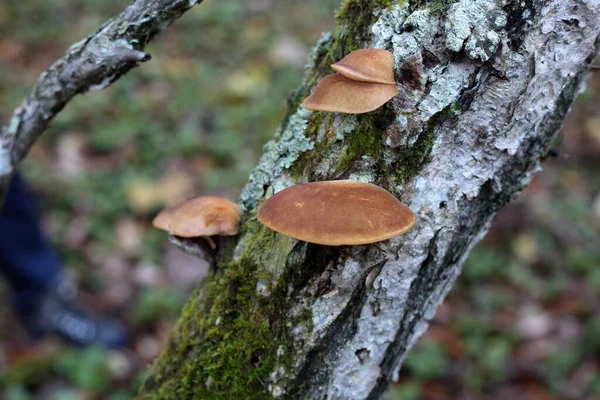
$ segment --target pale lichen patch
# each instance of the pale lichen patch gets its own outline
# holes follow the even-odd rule
[[[373,40],[372,40],[374,48],[388,48],[389,45],[393,36],[402,33],[402,25],[408,16],[409,14],[408,8],[406,3],[402,4],[397,4],[388,10],[384,10],[379,17],[377,21],[373,26],[371,30]]]
[[[315,168],[314,172],[316,176],[322,179],[328,179],[335,170],[336,166],[339,162],[340,157],[345,154],[346,147],[339,147],[334,147],[331,151],[327,152],[319,164]]]
[[[497,0],[462,0],[452,5],[448,13],[445,26],[446,38],[446,45],[449,50],[459,53],[463,48],[471,59],[477,59],[483,61],[489,60],[496,52],[501,41],[501,32],[507,23],[507,16]]]
[[[305,132],[308,125],[308,121],[312,113],[301,106],[297,112],[291,116],[286,126],[276,134],[275,139],[267,143],[264,148],[264,152],[256,168],[252,171],[248,183],[242,192],[241,196],[242,208],[249,209],[256,205],[258,200],[264,195],[265,188],[271,185],[273,179],[281,175],[285,169],[290,167],[298,158],[301,153],[314,149],[314,142],[305,136]]]
[[[471,64],[450,64],[443,73],[437,76],[431,87],[430,93],[421,103],[418,108],[420,115],[423,120],[427,120],[436,114],[440,112],[457,100],[460,96],[464,87],[468,85],[470,75],[475,72],[475,66]]]
[[[400,12],[397,7],[382,12],[380,19],[373,27],[372,41],[376,47],[386,40],[392,42],[397,79],[401,86],[400,95],[393,100],[394,108],[404,110],[403,114],[397,114],[392,126],[387,129],[384,143],[389,149],[411,149],[418,141],[420,136],[430,128],[424,123],[437,114],[444,114],[445,110],[458,100],[476,70],[476,66],[466,63],[455,66],[449,64],[447,48],[440,39],[443,28],[438,17],[429,9],[419,9],[404,17],[400,24],[384,29],[379,23]],[[471,32],[468,15],[463,12],[465,23],[458,25],[470,28],[461,34],[465,41]],[[492,33],[489,40],[495,40]],[[459,12],[458,18],[462,18]],[[459,48],[463,46],[462,41]]]
[[[350,180],[354,180],[367,183],[374,183],[375,179],[374,173],[370,173],[366,172],[364,173],[355,173],[350,175],[349,178]]]
[[[336,136],[336,140],[344,140],[346,135],[354,130],[358,123],[356,115],[340,114],[336,114],[333,124],[333,128],[335,129]]]
[[[384,43],[392,43],[395,68],[397,70],[412,57],[420,53],[422,49],[430,46],[435,35],[439,28],[439,21],[427,9],[414,11],[412,14],[407,15],[406,10],[398,7],[383,12],[379,20],[372,28],[372,37],[373,47],[384,47]],[[379,23],[395,15],[397,15],[396,24],[385,29]]]
[[[432,37],[437,32],[438,28],[438,19],[432,15],[428,9],[424,9],[422,10],[418,10],[409,15],[402,26],[406,30],[413,30],[415,37],[419,38],[423,38]]]

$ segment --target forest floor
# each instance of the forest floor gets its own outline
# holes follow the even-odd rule
[[[170,245],[165,234],[150,227],[157,210],[196,194],[217,194],[236,200],[265,143],[272,136],[285,112],[285,99],[300,82],[308,52],[322,32],[333,29],[333,11],[339,1],[248,0],[204,1],[148,47],[154,60],[136,69],[108,89],[78,97],[62,112],[21,168],[39,198],[45,230],[80,288],[82,304],[123,321],[132,336],[129,345],[122,350],[72,349],[53,339],[31,342],[11,311],[9,288],[0,284],[0,398],[8,400],[132,399],[148,364],[162,351],[169,331],[189,291],[207,274],[207,266]],[[457,284],[439,310],[431,326],[407,360],[398,384],[393,384],[387,398],[407,400],[534,399],[600,399],[600,71],[594,75],[567,119],[560,144],[522,196],[500,213],[487,237],[472,253]],[[124,7],[129,0],[84,0],[40,1],[5,0],[0,3],[0,121],[5,121],[43,69],[71,44],[97,29],[103,21]]]

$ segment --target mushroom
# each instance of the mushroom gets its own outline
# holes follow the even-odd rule
[[[395,85],[393,54],[386,50],[378,49],[360,49],[352,52],[338,62],[330,66],[337,72],[355,81],[377,83]]]
[[[257,215],[259,221],[268,227],[285,235],[308,242],[330,246],[367,244],[389,239],[407,232],[415,224],[416,215],[386,190],[373,184],[349,180],[315,182],[296,185],[283,190],[272,196],[260,205]]]
[[[167,231],[173,235],[186,238],[216,236],[232,236],[237,234],[239,229],[239,224],[242,212],[238,205],[230,201],[223,198],[210,196],[201,196],[195,198],[189,199],[179,204],[164,210],[157,215],[153,221],[153,226],[159,229]],[[214,243],[208,238],[211,245],[214,249]]]
[[[333,74],[322,79],[318,84],[313,93],[304,100],[302,105],[307,109],[318,111],[339,112],[351,114],[358,114],[370,112],[378,108],[397,95],[398,91],[394,85],[374,83],[359,82],[350,79],[340,74]]]

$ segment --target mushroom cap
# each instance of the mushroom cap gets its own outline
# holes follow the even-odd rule
[[[210,196],[202,196],[189,199],[175,206],[166,209],[160,212],[153,220],[153,226],[159,229],[167,231],[176,236],[185,237],[213,236],[215,235],[228,236],[237,235],[239,228],[239,223],[242,212],[238,205],[230,201],[223,198]]]
[[[415,224],[416,215],[387,191],[382,188],[372,184],[349,180],[315,182],[296,185],[279,192],[262,203],[258,210],[257,216],[259,221],[273,230],[300,240],[329,246],[368,244],[392,238],[408,231]]]
[[[378,49],[360,49],[350,53],[337,63],[331,65],[332,69],[341,74],[351,79],[356,81],[387,84],[395,85],[394,68],[394,62],[392,53],[386,50]]]
[[[350,114],[358,114],[370,112],[380,107],[398,94],[398,90],[394,85],[374,83],[358,82],[345,77],[340,74],[334,74],[321,79],[312,94],[305,99],[302,105],[307,109],[318,111],[338,112]]]

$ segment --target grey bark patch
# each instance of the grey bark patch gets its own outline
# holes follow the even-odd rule
[[[507,15],[501,7],[502,0],[461,0],[451,6],[447,16],[445,27],[447,49],[458,52],[464,49],[470,58],[485,61],[489,60],[497,50],[502,38],[502,29],[507,25]]]

